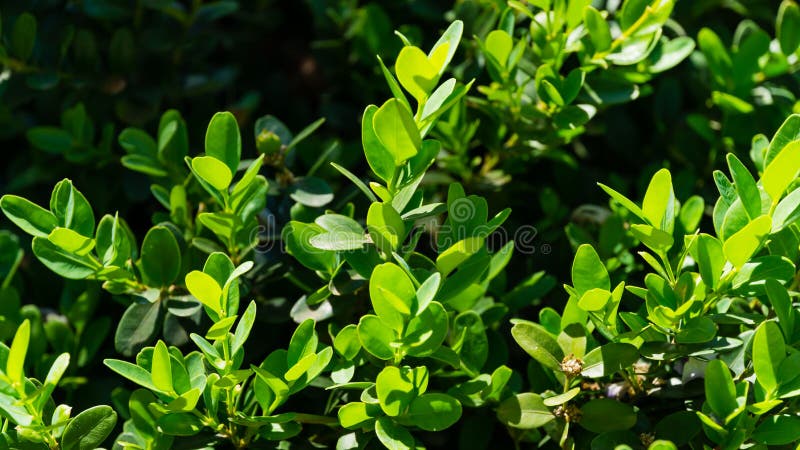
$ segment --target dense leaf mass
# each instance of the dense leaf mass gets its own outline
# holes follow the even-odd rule
[[[0,448],[45,450],[140,449],[553,449],[635,450],[800,448],[800,101],[800,6],[794,1],[559,0],[239,1],[47,1],[0,4],[0,138],[6,149],[0,185]]]

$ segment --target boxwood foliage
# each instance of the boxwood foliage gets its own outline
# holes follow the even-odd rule
[[[577,0],[503,2],[470,24],[454,19],[428,47],[397,31],[401,46],[393,62],[376,59],[386,98],[362,110],[359,153],[366,165],[342,164],[339,140],[323,147],[312,137],[325,121],[319,118],[296,133],[273,115],[255,120],[252,137],[243,138],[236,115],[225,110],[210,117],[199,153],[181,111],[164,111],[155,129],[127,127],[116,136],[122,166],[146,180],[158,210],[142,235],[119,212],[99,211],[70,178],[56,182],[47,204],[9,193],[0,198],[2,213],[28,237],[34,258],[67,283],[58,311],[28,303],[18,290],[27,247],[10,231],[0,235],[0,444],[13,449],[79,449],[334,448],[338,449],[507,448],[617,449],[794,448],[800,440],[800,317],[796,306],[800,253],[800,116],[786,111],[781,127],[753,137],[747,150],[708,154],[720,166],[703,181],[717,190],[710,196],[684,192],[670,168],[662,168],[644,180],[642,196],[626,195],[617,178],[601,179],[594,191],[608,199],[594,228],[573,222],[565,231],[575,250],[560,289],[554,275],[532,271],[519,279],[507,276],[514,260],[529,259],[532,249],[518,233],[509,239],[510,207],[470,191],[477,177],[493,187],[508,184],[509,176],[545,157],[577,166],[580,138],[605,108],[635,100],[647,84],[690,57],[703,62],[713,83],[709,105],[725,117],[753,114],[773,86],[767,80],[794,72],[800,45],[800,8],[791,0],[780,3],[773,37],[750,21],[738,27],[731,48],[711,29],[701,29],[696,42],[671,20],[673,0],[626,0],[619,5]],[[64,128],[31,129],[28,138],[38,147],[57,150],[87,125],[78,105],[64,113]],[[22,13],[15,18],[3,64],[24,63],[33,55],[36,19]],[[106,404],[72,410],[76,385],[110,386]],[[163,5],[161,12],[185,18],[231,14],[234,2],[215,2],[184,15]],[[297,150],[305,144],[317,151],[309,165]],[[727,119],[715,129],[734,140]],[[51,79],[26,74],[32,88]],[[459,67],[459,48],[469,55]],[[463,76],[479,66],[477,78]],[[258,156],[246,159],[249,144]],[[563,215],[555,205],[550,220]]]

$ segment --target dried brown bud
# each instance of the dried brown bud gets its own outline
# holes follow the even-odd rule
[[[560,365],[562,372],[569,378],[573,378],[581,374],[583,366],[583,361],[571,354],[563,359]]]
[[[639,435],[640,441],[645,448],[649,447],[655,440],[655,434],[653,433],[642,433]]]
[[[579,422],[582,416],[582,412],[578,407],[571,404],[564,405],[559,405],[553,412],[554,415],[562,418],[566,421],[575,423]]]

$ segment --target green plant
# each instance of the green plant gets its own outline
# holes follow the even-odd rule
[[[64,404],[55,405],[52,395],[70,363],[70,356],[67,352],[59,355],[52,363],[43,382],[33,378],[26,377],[24,368],[26,356],[29,348],[31,332],[31,323],[26,319],[18,328],[10,347],[0,344],[0,395],[0,413],[2,413],[2,430],[0,441],[8,448],[21,448],[80,449],[97,448],[113,430],[117,420],[117,415],[111,407],[104,405],[90,408],[72,417],[72,408]],[[8,429],[13,425],[13,430]]]
[[[636,442],[638,438],[630,429],[675,441],[678,446],[699,441],[701,427],[708,439],[723,448],[736,448],[749,442],[771,445],[788,444],[800,438],[790,425],[796,421],[794,403],[796,374],[791,369],[796,353],[795,309],[789,293],[797,284],[799,192],[796,187],[800,168],[800,143],[795,138],[797,117],[792,115],[770,141],[757,138],[754,152],[762,176],[757,180],[734,154],[727,155],[731,179],[718,170],[714,178],[720,193],[714,209],[714,235],[698,231],[704,205],[697,196],[682,203],[675,198],[669,171],[661,170],[652,177],[641,207],[606,185],[600,185],[613,199],[631,213],[630,232],[648,249],[638,253],[653,271],[643,276],[643,288],[622,282],[613,287],[607,271],[592,245],[579,246],[572,268],[572,285],[564,285],[569,298],[561,314],[543,309],[539,323],[517,320],[511,332],[520,346],[536,360],[536,373],[546,376],[545,380],[530,379],[536,393],[522,393],[506,401],[498,411],[499,418],[515,429],[540,429],[564,447],[590,441],[599,448],[615,442]],[[641,403],[648,396],[669,396],[673,392],[688,405],[663,418],[657,406],[651,410]],[[694,371],[705,371],[705,401],[660,380],[674,380],[678,385],[691,383]],[[639,298],[639,302],[627,302],[629,308],[620,307],[626,291]],[[665,432],[672,425],[688,431],[681,438]],[[586,385],[590,378],[607,397]],[[648,416],[649,428],[638,425],[641,416]],[[729,368],[740,382],[735,386]]]
[[[313,306],[329,298],[334,305],[350,295],[358,297],[365,281],[373,314],[362,315],[355,324],[347,325],[335,332],[334,347],[343,359],[332,374],[333,389],[346,391],[339,399],[350,399],[349,390],[361,391],[360,401],[349,401],[337,411],[341,426],[357,431],[340,437],[339,445],[355,445],[368,438],[361,431],[370,429],[387,448],[412,448],[417,444],[408,427],[437,432],[454,424],[463,412],[458,397],[467,397],[470,406],[496,401],[511,372],[505,367],[498,368],[493,376],[480,374],[488,356],[485,326],[479,310],[496,322],[508,308],[485,297],[489,284],[507,263],[514,244],[508,244],[492,256],[484,240],[503,224],[511,210],[505,210],[488,220],[486,200],[476,196],[467,196],[459,184],[451,184],[446,203],[425,203],[419,184],[440,149],[439,141],[423,138],[441,115],[464,95],[470,86],[458,86],[454,78],[436,86],[460,39],[462,24],[454,21],[427,55],[409,43],[401,51],[394,66],[397,78],[382,64],[383,72],[394,97],[380,106],[368,106],[362,119],[362,142],[366,159],[378,179],[367,184],[341,166],[335,165],[371,200],[363,226],[351,217],[352,207],[345,214],[327,213],[316,218],[313,223],[290,222],[284,232],[288,252],[317,274],[326,283],[304,301]],[[484,395],[458,390],[448,393],[428,392],[429,379],[441,370],[454,376],[480,377],[479,383],[492,376],[493,384]],[[414,226],[419,220],[445,213],[449,213],[432,243],[437,256],[429,259],[416,249],[424,231]],[[440,368],[435,371],[425,365],[408,366],[408,361],[426,360]],[[391,364],[376,374],[370,361]],[[416,109],[412,108],[401,86],[416,100]]]
[[[196,324],[200,321],[200,304],[186,293],[180,278],[201,255],[223,250],[237,263],[248,257],[259,242],[257,214],[265,208],[268,184],[265,177],[259,174],[265,155],[246,162],[247,168],[232,189],[233,176],[239,169],[241,154],[241,139],[236,121],[230,113],[218,113],[209,124],[205,142],[205,156],[187,157],[189,145],[185,123],[177,111],[169,111],[162,116],[158,137],[160,145],[141,129],[129,128],[120,133],[119,141],[129,154],[121,159],[125,166],[155,178],[150,192],[170,213],[154,215],[155,225],[148,231],[139,247],[129,225],[116,214],[103,216],[96,224],[92,207],[80,191],[67,178],[53,188],[49,211],[19,196],[5,195],[0,200],[0,208],[20,228],[33,236],[32,247],[34,255],[48,268],[64,278],[98,280],[109,293],[130,295],[129,306],[116,328],[115,343],[117,350],[126,355],[132,355],[153,340],[162,328],[172,343],[185,343],[189,338],[178,318],[188,318]],[[272,156],[289,150],[322,123],[317,122],[302,132],[287,145],[274,151]],[[233,312],[239,304],[231,304]]]
[[[603,108],[634,100],[647,91],[642,86],[655,76],[676,66],[693,52],[695,42],[689,37],[680,35],[671,39],[665,36],[664,28],[674,6],[674,1],[643,1],[629,0],[600,12],[588,1],[560,1],[508,2],[507,7],[489,23],[497,23],[476,37],[476,44],[489,79],[477,88],[482,97],[470,96],[465,101],[469,108],[454,108],[436,130],[450,156],[441,160],[445,169],[468,181],[475,177],[479,182],[496,186],[508,181],[510,175],[521,171],[527,161],[543,158],[551,158],[573,165],[577,164],[572,153],[564,149],[587,130],[587,123]],[[470,151],[477,145],[484,147],[478,157],[470,158]],[[492,3],[487,8],[497,8]]]
[[[250,448],[259,440],[285,440],[299,433],[303,422],[316,423],[330,423],[330,418],[288,412],[280,414],[274,412],[292,395],[309,385],[325,369],[333,354],[332,347],[325,346],[318,350],[318,338],[311,319],[297,327],[287,350],[275,350],[259,365],[245,366],[244,347],[255,321],[256,305],[252,301],[243,314],[238,317],[239,293],[234,287],[237,278],[253,268],[250,262],[236,267],[223,253],[211,253],[202,271],[192,271],[186,275],[186,287],[202,304],[212,323],[205,335],[192,334],[191,338],[199,350],[184,355],[177,347],[169,347],[161,340],[153,347],[145,347],[136,356],[136,364],[110,358],[104,361],[109,368],[144,388],[131,392],[128,402],[129,417],[117,441],[126,443],[126,447],[147,449],[170,448],[181,440],[188,441],[188,445],[209,446],[220,440],[228,441],[236,448]]]
[[[36,151],[11,155],[0,210],[25,234],[0,233],[0,448],[24,449],[391,448],[695,449],[794,448],[800,440],[797,301],[800,240],[800,116],[794,114],[797,5],[629,0],[623,2],[462,0],[451,5],[430,1],[368,3],[339,0],[328,2],[238,4],[234,2],[156,3],[78,2],[62,16],[43,19],[58,2],[30,5],[38,21],[11,4],[4,12],[0,123],[4,111],[18,115],[3,136]],[[130,90],[95,97],[82,81],[108,78],[104,61],[70,75],[89,47],[57,56],[53,31],[76,22],[82,37],[124,34],[128,21],[133,37],[169,22],[184,34],[163,37],[188,64],[151,72],[129,67]],[[168,81],[148,92],[142,81],[216,69],[207,59],[220,44],[227,50],[220,64],[260,55],[224,84],[225,104],[206,90],[202,101]],[[157,124],[108,107],[138,98],[162,113]],[[391,96],[362,109],[358,142],[348,136],[348,115],[378,93]],[[238,94],[263,91],[285,123],[270,114],[250,121],[258,99]],[[271,50],[252,48],[252,28],[263,26],[267,8],[274,19],[263,38]],[[293,134],[294,125],[318,106],[325,116]],[[62,177],[64,169],[75,175],[45,193],[29,187]],[[46,77],[56,59],[58,85],[30,94]],[[314,20],[314,36],[295,33],[301,17]],[[109,48],[110,62],[124,56],[123,35]],[[143,42],[135,57],[165,60]],[[301,92],[293,88],[299,77],[322,83]],[[421,30],[438,27],[449,7],[441,34],[427,36]],[[324,99],[307,106],[326,82]],[[771,139],[755,133],[779,128]],[[279,74],[296,63],[297,74]],[[207,42],[196,38],[219,29]]]

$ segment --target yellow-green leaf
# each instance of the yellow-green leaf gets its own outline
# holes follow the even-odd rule
[[[185,280],[187,288],[192,295],[197,298],[200,302],[214,311],[219,313],[221,311],[220,298],[222,293],[222,289],[213,277],[203,272],[195,270],[186,275]]]
[[[413,46],[405,46],[400,52],[397,58],[395,68],[399,82],[419,103],[423,103],[428,96],[434,89],[439,78],[439,69],[445,62],[448,54],[449,44],[446,43],[437,47],[432,53],[430,59],[420,48]]]
[[[173,391],[171,365],[169,352],[164,342],[159,340],[154,349],[152,358],[151,373],[152,381],[156,388],[166,393]]]
[[[438,256],[436,262],[436,266],[443,275],[447,275],[472,255],[479,251],[483,247],[484,241],[482,237],[474,236],[457,242]]]
[[[6,367],[6,375],[15,383],[21,382],[23,378],[23,372],[25,359],[27,352],[30,339],[30,322],[26,318],[17,329],[9,351]]]
[[[384,103],[375,113],[373,117],[373,129],[379,140],[392,156],[395,166],[399,167],[407,160],[416,155],[421,145],[421,136],[411,113],[401,102],[393,98]]]
[[[797,177],[800,170],[800,140],[791,142],[785,146],[769,164],[766,168],[761,179],[764,189],[772,199],[776,203],[788,187]]]
[[[743,228],[726,240],[723,246],[723,251],[726,257],[733,265],[737,269],[742,267],[758,249],[764,239],[770,232],[772,224],[771,218],[767,215],[762,215],[749,223]]]
[[[48,236],[48,240],[69,253],[74,253],[83,256],[87,255],[94,247],[95,243],[94,239],[84,236],[69,228],[55,227]]]
[[[225,163],[213,157],[207,156],[192,158],[192,167],[196,174],[217,190],[222,191],[226,190],[232,181],[232,172]]]

